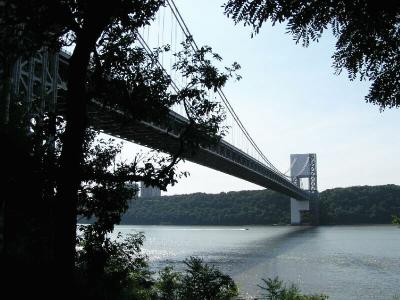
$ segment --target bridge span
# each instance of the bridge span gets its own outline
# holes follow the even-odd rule
[[[315,154],[307,155],[308,159],[291,160],[291,177],[280,172],[266,159],[267,164],[256,158],[223,139],[216,145],[208,147],[202,147],[193,155],[187,155],[184,159],[242,179],[287,195],[292,198],[292,223],[300,223],[299,218],[301,211],[309,209],[308,200],[317,193],[316,182],[316,165]],[[143,121],[134,120],[118,109],[106,107],[92,99],[89,104],[89,122],[92,127],[110,135],[154,149],[164,152],[174,154],[179,148],[180,142],[179,138],[188,121],[185,117],[171,110],[169,114],[169,126]],[[66,90],[65,78],[68,73],[69,56],[66,52],[52,53],[42,50],[30,58],[25,60],[19,59],[13,69],[13,94],[23,96],[25,105],[32,110],[34,99],[41,99],[40,109],[61,114],[65,112],[65,106],[57,102],[59,90]],[[301,189],[301,178],[309,178],[308,190]],[[177,8],[171,6],[172,11]],[[298,164],[302,161],[302,165]]]
[[[185,158],[190,161],[205,166],[285,194],[299,200],[305,200],[309,199],[309,193],[298,186],[287,178],[228,142],[221,140],[218,145],[207,148],[200,148],[195,155]],[[188,122],[186,118],[171,110],[169,120],[172,124],[172,131],[160,125],[143,121],[127,121],[126,113],[113,109],[109,109],[92,99],[89,106],[89,122],[94,128],[110,135],[154,149],[169,153],[175,153],[179,147],[179,137],[181,130]],[[54,109],[58,113],[63,114],[65,106],[57,102],[57,90],[66,89],[66,83],[62,75],[67,73],[69,55],[64,52],[53,54],[39,53],[29,60],[19,62],[16,67],[14,81],[14,89],[25,96],[26,105],[32,105],[32,98],[39,97],[38,93],[45,89],[45,107],[50,110]],[[53,82],[56,77],[57,83]],[[43,76],[36,76],[43,73]]]

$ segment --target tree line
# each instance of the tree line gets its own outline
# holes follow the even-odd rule
[[[247,225],[290,224],[290,200],[287,196],[268,190],[257,190],[255,191],[246,191],[211,194],[199,193],[151,198],[132,199],[129,208],[122,218],[122,224],[143,224],[200,225]],[[384,224],[391,223],[393,215],[397,214],[400,207],[400,185],[383,185],[381,186],[357,186],[345,188],[337,188],[325,190],[319,194],[319,202],[320,224]]]

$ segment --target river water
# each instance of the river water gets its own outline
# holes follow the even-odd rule
[[[278,276],[285,281],[296,284],[304,293],[323,293],[329,295],[329,299],[349,300],[354,299],[391,299],[400,293],[400,227],[386,225],[372,226],[331,226],[309,227],[271,226],[248,226],[244,227],[226,226],[141,226],[117,226],[116,230],[124,234],[137,231],[145,232],[146,239],[143,249],[148,256],[152,270],[156,271],[166,265],[174,265],[175,269],[180,270],[184,268],[182,261],[189,256],[198,256],[233,277],[239,287],[242,297],[249,299],[260,295],[261,291],[257,286],[265,278]]]

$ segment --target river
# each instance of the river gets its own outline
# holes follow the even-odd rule
[[[329,295],[329,299],[347,300],[354,299],[392,299],[396,295],[400,295],[400,228],[388,225],[370,226],[331,226],[309,227],[274,226],[154,226],[138,226],[117,226],[116,231],[124,234],[137,231],[145,232],[146,239],[143,249],[148,256],[152,270],[157,270],[169,264],[181,271],[184,266],[182,261],[189,256],[198,256],[233,277],[239,287],[242,296],[248,299],[260,295],[261,291],[257,286],[265,278],[278,276],[286,282],[295,283],[304,293],[323,293]]]

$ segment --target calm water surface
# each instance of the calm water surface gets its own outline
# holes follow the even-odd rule
[[[324,293],[329,295],[331,299],[391,299],[396,295],[400,295],[400,228],[393,226],[328,226],[324,227],[254,226],[239,227],[187,226],[141,226],[118,226],[115,230],[124,233],[143,231],[146,236],[144,251],[149,256],[151,268],[157,270],[166,265],[173,264],[178,271],[184,267],[181,261],[190,256],[198,256],[232,276],[239,286],[242,296],[249,298],[260,295],[260,290],[257,286],[263,278],[278,276],[286,281],[299,285],[302,291],[308,293]]]

